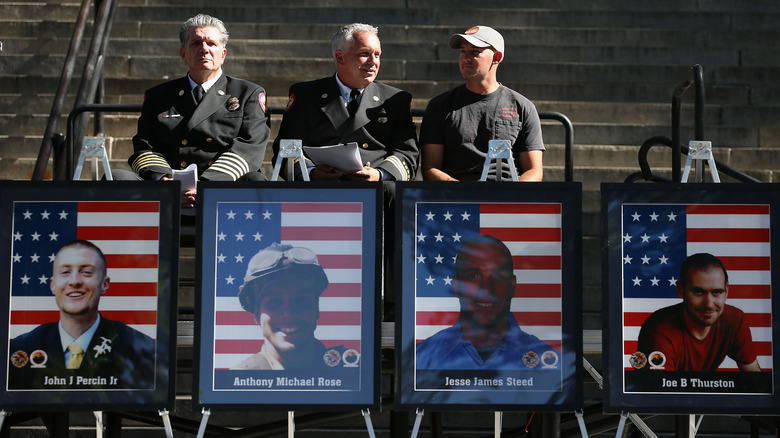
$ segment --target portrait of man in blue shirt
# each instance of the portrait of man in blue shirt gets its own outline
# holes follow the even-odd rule
[[[514,274],[512,255],[504,243],[491,236],[481,235],[464,243],[456,256],[453,291],[460,304],[460,314],[458,320],[451,326],[420,342],[416,347],[416,369],[421,370],[523,370],[543,368],[545,357],[557,357],[558,353],[551,346],[534,336],[523,331],[510,311],[510,302],[515,293],[517,280]],[[553,367],[557,367],[556,359]]]

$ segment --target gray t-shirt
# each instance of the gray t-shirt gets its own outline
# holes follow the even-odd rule
[[[459,180],[479,180],[487,153],[489,139],[508,140],[512,143],[512,153],[518,173],[522,171],[517,160],[518,153],[525,151],[545,150],[542,138],[541,125],[537,111],[533,103],[520,94],[502,85],[494,92],[484,95],[470,92],[464,84],[437,96],[429,102],[422,121],[419,144],[444,144],[444,158],[441,170]],[[511,176],[507,163],[503,163],[502,172],[502,180],[509,180]],[[493,163],[488,179],[495,179],[495,163]]]

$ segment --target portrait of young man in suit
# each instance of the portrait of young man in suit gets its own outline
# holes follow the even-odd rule
[[[101,249],[87,240],[74,240],[63,245],[55,256],[49,285],[59,310],[59,321],[42,324],[31,331],[11,339],[9,353],[8,389],[153,389],[155,385],[156,344],[152,338],[120,322],[103,317],[98,308],[101,297],[108,292],[110,284],[105,257]]]

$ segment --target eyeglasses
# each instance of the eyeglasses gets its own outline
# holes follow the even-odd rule
[[[266,272],[291,263],[318,265],[316,254],[307,248],[299,247],[293,247],[286,245],[274,244],[269,248],[258,253],[250,261],[250,266],[252,269],[252,273],[246,277],[255,277],[260,276]]]

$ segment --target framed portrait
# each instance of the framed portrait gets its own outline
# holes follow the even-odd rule
[[[102,410],[111,409],[142,410],[173,409],[174,398],[179,220],[179,185],[141,182],[9,182],[0,182],[0,209],[8,213],[0,217],[0,252],[6,263],[0,263],[0,276],[11,291],[0,302],[2,348],[7,359],[0,368],[4,387],[0,394],[0,407],[11,411],[38,410]]]
[[[778,328],[774,322],[779,306],[772,289],[778,280],[778,231],[780,224],[780,193],[776,184],[602,184],[603,292],[605,324],[603,359],[605,375],[605,412],[697,414],[713,413],[746,414],[776,413],[779,405],[776,384]]]
[[[345,410],[378,408],[381,265],[381,185],[368,183],[352,184],[292,182],[264,182],[247,184],[206,183],[199,187],[198,262],[199,272],[196,320],[198,324],[196,384],[196,405],[209,408],[289,410]]]
[[[431,408],[440,409],[564,411],[580,408],[582,403],[581,358],[581,188],[579,183],[456,183],[413,182],[398,185],[397,233],[402,239],[397,265],[402,267],[397,283],[401,285],[397,302],[401,304],[400,318],[396,316],[396,355],[397,367],[396,404],[399,409]]]

